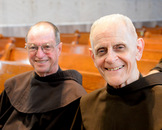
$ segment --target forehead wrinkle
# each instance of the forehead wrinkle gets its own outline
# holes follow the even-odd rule
[[[44,42],[38,43],[39,44],[53,44],[53,41],[51,40],[46,41],[48,42]],[[38,44],[33,42],[29,42],[26,44],[33,44],[37,45]]]
[[[108,34],[107,36],[107,33],[101,33],[103,34],[99,34],[95,36],[94,41],[96,41],[96,44],[101,43],[105,44],[108,43],[115,43],[113,44],[118,43],[126,43],[125,39],[127,38],[122,37],[119,35],[110,35]]]
[[[124,35],[122,34],[127,34],[127,32],[125,28],[120,28],[119,26],[119,28],[115,26],[113,28],[111,27],[106,29],[102,29],[98,28],[94,29],[93,36],[94,34],[94,39],[106,38],[110,38],[111,40],[111,38],[120,37],[122,38]]]

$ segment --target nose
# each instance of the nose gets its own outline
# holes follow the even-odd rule
[[[40,46],[39,45],[37,52],[36,51],[36,55],[38,58],[42,58],[45,54]]]
[[[112,51],[114,50],[109,50],[106,56],[105,61],[110,64],[113,64],[118,58],[116,52]]]

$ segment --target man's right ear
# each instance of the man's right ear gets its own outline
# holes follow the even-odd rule
[[[62,51],[62,43],[61,41],[58,45],[58,51],[59,57]]]
[[[95,63],[95,60],[93,50],[92,48],[89,48],[90,55],[94,63],[95,67],[97,67]]]
[[[94,62],[94,54],[92,48],[89,48],[90,55]]]

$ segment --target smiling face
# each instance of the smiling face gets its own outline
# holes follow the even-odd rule
[[[142,42],[137,40],[128,30],[126,26],[123,23],[123,25],[116,23],[117,24],[114,23],[106,25],[103,26],[103,24],[99,25],[96,26],[91,33],[93,44],[93,49],[90,53],[93,60],[100,73],[104,78],[107,82],[107,83],[115,88],[119,88],[124,86],[138,79],[139,77],[139,72],[137,68],[137,65],[136,60],[140,59],[142,55],[140,51],[140,55],[138,52],[139,50],[142,51],[140,48],[139,44],[143,43]]]
[[[38,46],[39,46],[41,46],[47,43],[51,44],[54,47],[51,52],[45,53],[43,51],[40,47],[38,49],[36,52],[29,52],[28,50],[29,60],[31,64],[34,68],[36,73],[40,76],[44,76],[52,74],[57,72],[58,68],[58,58],[61,52],[62,45],[61,43],[56,46],[56,44],[54,32],[53,28],[50,25],[46,24],[42,24],[37,26],[36,26],[31,29],[28,34],[27,41],[27,45],[33,43]]]

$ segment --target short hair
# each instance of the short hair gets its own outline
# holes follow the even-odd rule
[[[33,27],[43,24],[47,24],[51,26],[53,29],[55,36],[56,45],[58,45],[60,42],[60,34],[58,28],[56,27],[57,26],[52,23],[47,21],[41,21],[37,23],[30,27],[30,28],[25,38],[26,43],[27,42],[28,34],[30,33],[30,29],[31,31]]]
[[[133,35],[134,35],[137,40],[137,35],[136,30],[131,20],[126,16],[119,14],[110,14],[112,15],[107,15],[102,17],[95,21],[91,27],[90,36],[91,46],[93,50],[93,32],[96,26],[101,25],[106,23],[107,25],[111,23],[112,25],[112,23],[115,24],[121,24],[122,21],[122,24],[123,22],[122,27],[123,25],[123,23],[127,28],[132,34]]]

